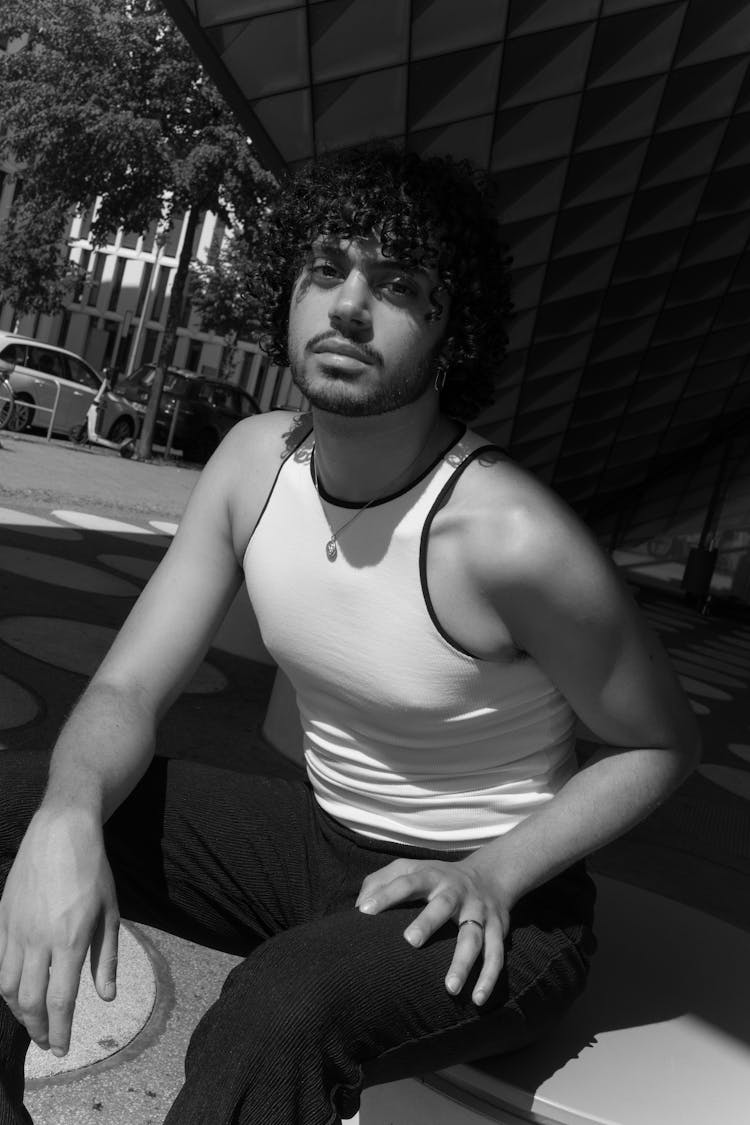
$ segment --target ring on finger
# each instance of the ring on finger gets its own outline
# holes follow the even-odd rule
[[[482,922],[476,919],[468,918],[459,922],[459,929],[465,926],[470,924],[478,926],[484,935],[485,926]]]

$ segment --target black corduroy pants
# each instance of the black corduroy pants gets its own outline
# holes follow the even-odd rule
[[[164,1125],[330,1125],[357,1112],[362,1085],[405,1077],[516,1048],[536,1039],[582,990],[592,948],[593,887],[581,864],[522,899],[513,913],[504,970],[490,1000],[479,1009],[470,1000],[475,973],[459,996],[451,996],[443,986],[458,930],[448,923],[422,949],[412,949],[402,933],[422,907],[416,903],[368,917],[353,908],[363,878],[400,856],[447,858],[442,852],[383,844],[355,835],[320,810],[306,781],[233,773],[195,763],[157,758],[137,787],[104,828],[123,917],[152,925],[245,958],[228,976],[221,995],[197,1026],[186,1055],[186,1081]],[[43,787],[44,773],[35,756],[0,755],[0,871],[3,881]],[[28,1125],[30,1118],[22,1106],[23,1058],[29,1040],[0,1000],[0,1125]]]

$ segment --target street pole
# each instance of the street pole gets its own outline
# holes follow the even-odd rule
[[[136,328],[136,332],[130,348],[124,378],[129,378],[134,368],[145,326],[152,308],[155,295],[158,277],[160,260],[163,252],[163,241],[157,230],[156,243],[157,247],[154,259],[153,270],[146,299]]]

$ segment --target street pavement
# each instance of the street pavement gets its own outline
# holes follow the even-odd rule
[[[112,454],[21,435],[2,435],[0,454],[0,752],[47,755],[60,726],[171,539],[199,470],[175,464],[128,462]],[[593,871],[694,907],[750,933],[750,715],[746,701],[750,659],[750,614],[713,612],[705,617],[685,604],[676,589],[651,578],[651,585],[632,587],[644,614],[665,644],[702,727],[704,763],[679,791],[642,825],[592,858]],[[209,951],[149,928],[127,924],[123,930],[120,998],[113,1007],[101,1003],[84,980],[71,1056],[59,1062],[37,1050],[30,1055],[28,1104],[37,1125],[156,1125],[161,1122],[181,1081],[182,1061],[191,1029],[214,998],[235,958]],[[223,645],[219,636],[193,681],[162,723],[157,753],[209,761],[231,769],[288,773],[295,768],[278,756],[251,757],[248,748],[263,719],[274,670],[245,656],[236,644]]]

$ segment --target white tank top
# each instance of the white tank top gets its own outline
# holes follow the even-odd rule
[[[451,488],[456,472],[470,471],[475,453],[487,443],[468,430],[409,488],[372,505],[341,534],[336,560],[329,561],[325,547],[333,529],[341,528],[356,508],[317,495],[311,473],[312,434],[283,464],[245,553],[243,570],[265,644],[295,688],[302,723],[306,769],[317,800],[328,813],[355,831],[383,840],[453,851],[471,850],[507,831],[551,798],[575,770],[573,711],[535,661],[523,655],[507,664],[479,659],[460,649],[442,629],[431,604],[425,576],[425,553],[430,524],[442,492]]]

